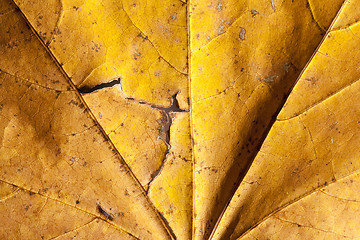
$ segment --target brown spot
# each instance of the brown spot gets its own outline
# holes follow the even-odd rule
[[[252,10],[250,11],[252,15],[252,17],[253,17],[259,14],[260,13],[256,10]]]
[[[240,30],[239,37],[241,40],[245,40],[245,36],[246,30],[245,29],[241,27]]]
[[[111,214],[107,212],[98,204],[97,203],[97,208],[100,213],[106,217],[106,219],[109,219],[110,221],[114,220],[114,216]]]
[[[285,63],[283,66],[283,68],[286,73],[290,71],[289,70],[292,64],[290,63]]]
[[[217,11],[221,11],[222,10],[222,6],[223,6],[221,2],[221,0],[219,0],[217,6],[216,7]]]
[[[279,77],[276,75],[270,75],[261,80],[267,83],[270,83],[274,82],[275,78]]]
[[[309,78],[305,78],[305,80],[311,82],[313,84],[315,84],[317,81],[317,79],[313,77]]]

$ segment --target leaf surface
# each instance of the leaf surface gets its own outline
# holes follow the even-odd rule
[[[359,112],[357,107],[359,70],[358,61],[360,2],[356,1],[297,0],[293,1],[264,0],[253,1],[217,0],[212,1],[194,0],[151,1],[145,0],[60,1],[0,0],[0,165],[0,214],[3,226],[0,236],[5,239],[275,239],[288,236],[292,239],[346,239],[359,237],[356,227],[360,221],[350,213],[358,213],[358,144]]]

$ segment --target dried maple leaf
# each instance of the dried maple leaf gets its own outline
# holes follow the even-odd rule
[[[360,55],[357,49],[360,43],[360,2],[337,0],[252,1],[220,0],[206,1],[100,0],[58,1],[0,0],[0,239],[285,239],[359,238],[359,170],[358,152],[360,112],[357,107],[360,70],[357,65]]]

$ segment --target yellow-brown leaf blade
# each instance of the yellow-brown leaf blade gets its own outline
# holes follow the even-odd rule
[[[106,220],[121,232],[143,239],[170,239],[169,234],[159,217],[146,197],[141,187],[130,172],[120,156],[103,134],[102,130],[92,116],[79,95],[64,76],[40,42],[27,25],[20,13],[15,7],[3,0],[1,5],[6,7],[7,14],[0,16],[1,46],[0,69],[1,87],[1,112],[0,179],[6,182],[55,200],[60,203],[93,215]],[[32,232],[37,229],[29,228],[24,223],[23,227]],[[36,68],[32,65],[35,60]],[[15,217],[21,218],[21,214]]]

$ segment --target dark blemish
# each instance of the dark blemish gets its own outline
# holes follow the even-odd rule
[[[125,99],[129,100],[134,101],[135,99],[131,97],[126,97]]]
[[[67,104],[72,104],[76,106],[78,105],[78,102],[77,102],[73,100],[72,100]]]
[[[143,36],[140,32],[137,36],[138,37],[140,37],[144,39],[145,40],[149,39],[148,38],[147,36]]]
[[[73,6],[73,10],[74,8],[76,11],[80,8],[79,7]]]
[[[252,10],[250,11],[252,15],[252,17],[253,17],[259,14],[260,13],[256,10]]]
[[[36,193],[30,192],[29,193],[30,197],[31,196],[35,194]]]
[[[84,162],[82,166],[85,167],[87,164],[87,162]]]
[[[61,148],[58,148],[55,154],[57,155],[55,156],[57,156],[61,154]]]
[[[241,27],[240,30],[239,37],[241,40],[245,40],[245,36],[246,30],[245,29]]]
[[[111,214],[107,212],[98,204],[97,203],[97,207],[98,211],[106,217],[106,219],[110,219],[108,220],[112,221],[114,220],[114,216]]]
[[[83,87],[78,89],[81,94],[86,94],[91,93],[95,91],[100,89],[113,87],[114,85],[121,84],[121,78],[117,78],[119,79],[116,79],[106,83],[102,83],[90,88],[91,87],[85,86]]]
[[[12,42],[11,42],[7,44],[7,48],[11,49],[19,45],[16,44],[18,43]]]
[[[37,17],[40,19],[41,19],[44,17],[42,16]]]
[[[244,70],[244,68],[241,68],[241,72],[245,71]]]
[[[28,211],[29,207],[28,205],[27,207],[26,205],[25,210]]]
[[[283,68],[286,73],[290,71],[289,70],[292,64],[290,63],[285,63],[283,66]]]
[[[267,83],[271,83],[274,82],[275,78],[279,77],[276,75],[270,75],[265,78],[261,80],[265,82]]]
[[[76,204],[79,204],[81,202],[78,200],[76,200]]]
[[[222,6],[223,6],[221,2],[221,0],[219,0],[217,6],[216,7],[217,11],[221,11],[222,10]]]
[[[95,50],[97,53],[101,48],[101,44],[98,44],[93,42],[94,46],[93,48],[92,46],[92,50]]]
[[[317,82],[317,79],[313,77],[309,78],[305,78],[306,81],[309,81],[314,84]]]
[[[224,33],[224,30],[225,26],[221,24],[220,24],[218,29],[218,33],[219,35]]]
[[[273,1],[274,0],[269,0],[271,1],[271,5],[274,12],[275,12],[275,5]]]

